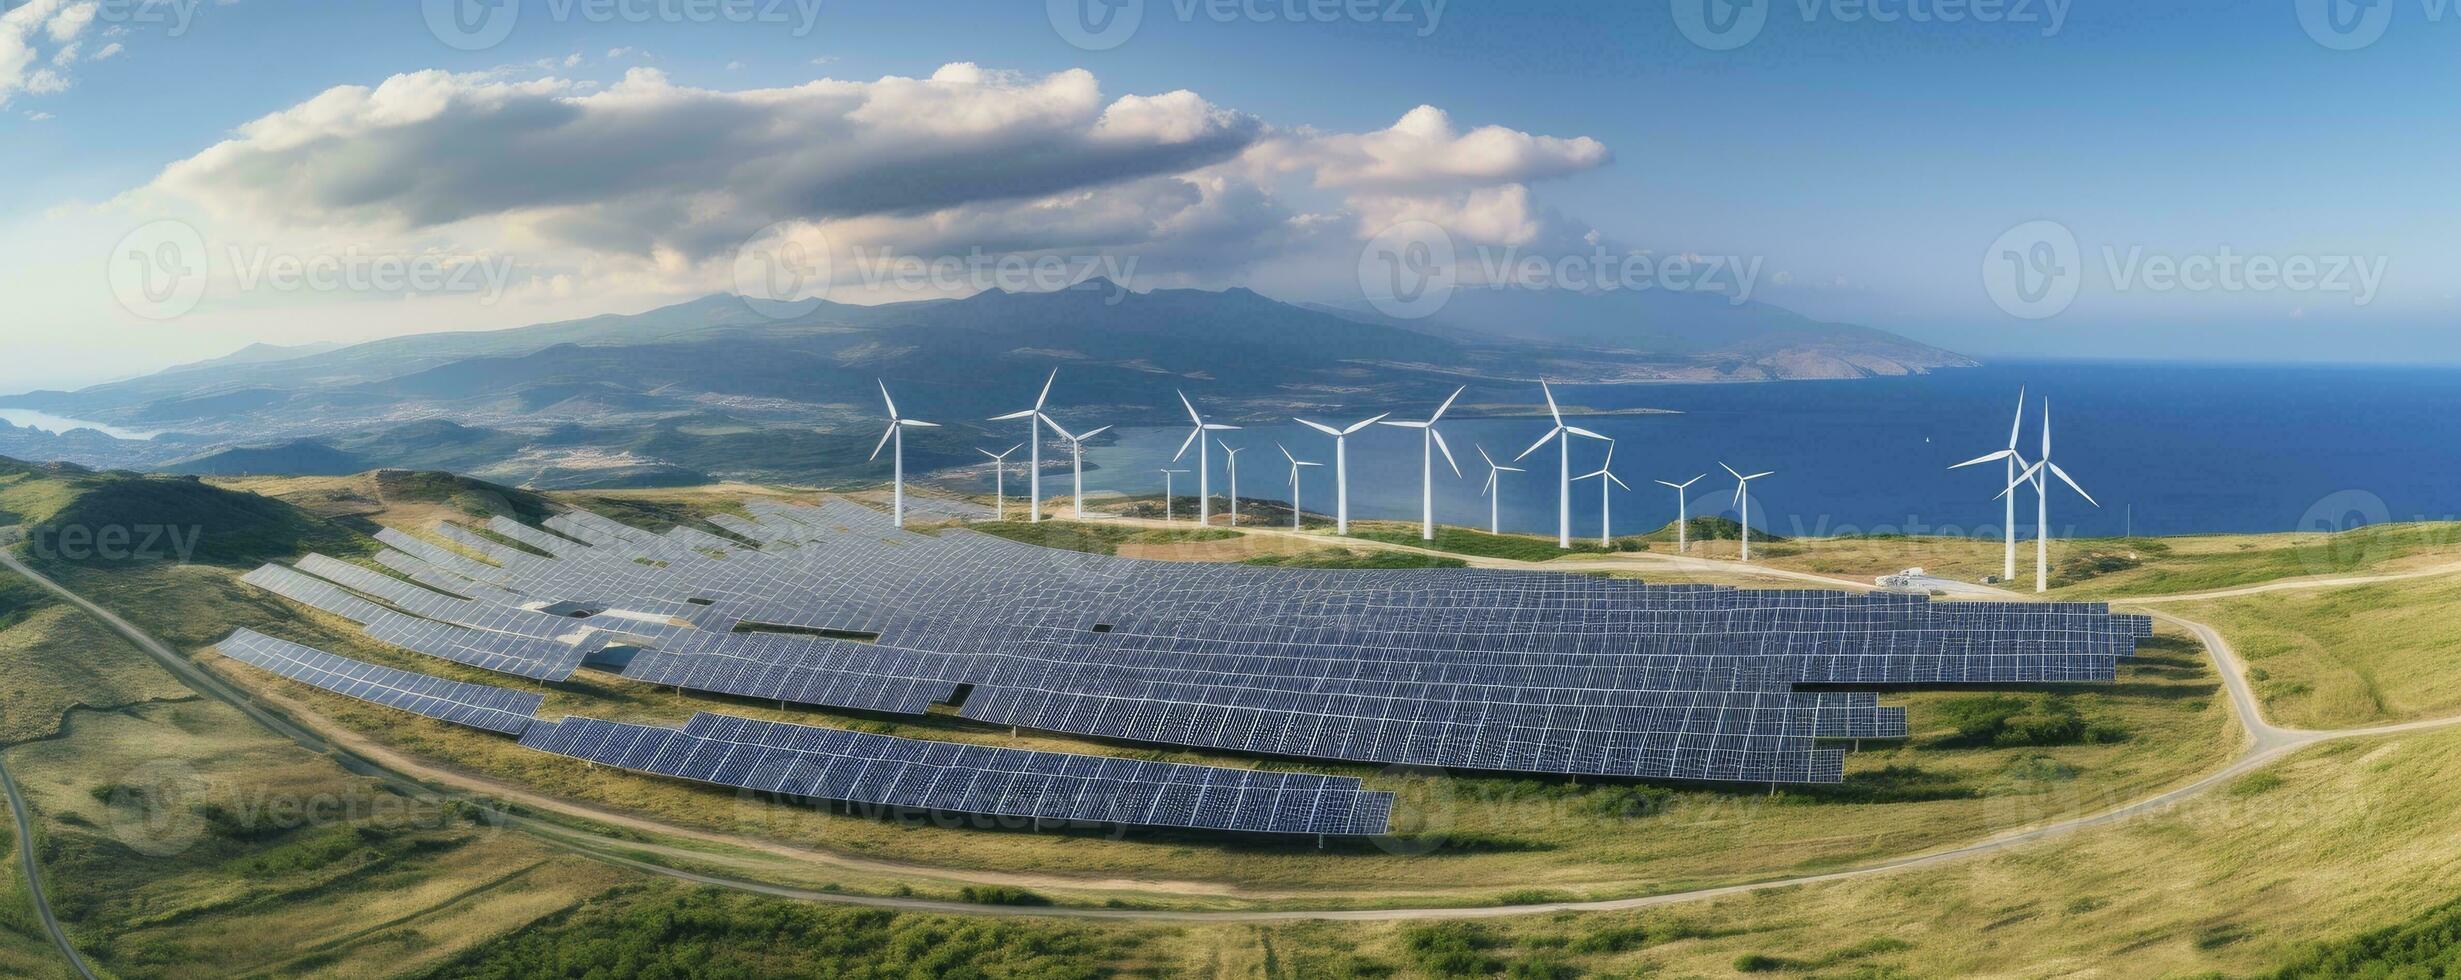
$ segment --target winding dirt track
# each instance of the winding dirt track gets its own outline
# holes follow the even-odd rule
[[[1067,907],[1013,907],[815,891],[727,877],[643,860],[635,855],[666,855],[707,864],[727,861],[505,813],[504,822],[551,845],[613,865],[708,886],[798,900],[956,914],[1197,923],[1247,923],[1299,920],[1363,921],[1489,918],[1551,912],[1623,910],[1674,904],[1865,877],[1965,860],[2163,810],[2313,744],[2332,740],[2425,731],[2461,725],[2461,716],[2375,727],[2326,731],[2281,728],[2265,721],[2235,652],[2212,627],[2156,611],[2156,618],[2187,629],[2201,640],[2221,675],[2249,744],[2230,764],[2189,783],[2096,813],[2007,832],[1978,842],[1824,873],[1613,900],[1494,906],[1336,910],[1193,911]],[[443,786],[608,825],[834,867],[956,882],[1011,884],[1067,890],[1094,889],[1174,895],[1207,894],[1267,900],[1299,897],[1246,892],[1203,882],[1115,881],[977,873],[876,861],[680,827],[532,793],[517,786],[432,768],[327,722],[274,695],[262,699],[292,710],[280,715],[113,613],[52,581],[0,549],[0,564],[63,597],[129,639],[190,687],[233,706],[270,729],[314,751],[333,755],[351,771],[378,778],[419,796],[433,798]],[[1529,562],[1473,557],[1473,566],[1554,571],[1676,569],[1761,576],[1865,591],[1863,583],[1811,573],[1710,560],[1640,553],[1625,557]],[[2304,588],[2336,588],[2461,571],[2457,565],[2421,571],[2276,583],[2244,589],[2117,602],[2159,602]],[[1461,556],[1405,545],[1346,538],[1345,545],[1454,557]],[[1324,537],[1254,527],[1246,532],[1285,535],[1326,543]]]

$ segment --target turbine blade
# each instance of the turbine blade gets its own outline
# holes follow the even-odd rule
[[[1045,403],[1053,385],[1056,380],[1057,369],[1055,368],[1047,379],[1046,384],[1034,404],[1034,410],[1039,411]]]
[[[1343,432],[1327,425],[1303,419],[1293,419],[1298,422],[1328,435],[1341,436]]]
[[[2008,458],[2016,455],[2015,450],[2011,449],[2005,449],[1952,465],[1949,469],[1955,469]]]
[[[900,419],[897,424],[910,427],[939,427],[939,423],[907,419]]]
[[[1686,487],[1693,484],[1706,477],[1708,474],[1704,473],[1698,475],[1684,482],[1681,486]]]
[[[1663,480],[1654,480],[1655,483],[1675,489],[1681,490],[1683,486]]]
[[[990,418],[989,421],[1007,421],[1037,415],[1037,410],[1029,409]]]
[[[1542,379],[1542,392],[1545,396],[1550,413],[1559,428],[1563,425],[1560,411],[1556,402],[1552,396],[1551,387]]]
[[[1483,444],[1474,443],[1474,448],[1488,465],[1492,468],[1495,464],[1492,458],[1483,448]]]
[[[1210,431],[1224,431],[1237,430],[1241,428],[1240,426],[1224,424],[1206,423],[1203,428]]]
[[[1046,425],[1059,435],[1063,439],[1073,443],[1080,441],[1081,437],[1072,435],[1049,416],[1038,416],[1042,424]]]
[[[1489,476],[1483,484],[1479,495],[1483,497],[1488,495],[1491,490],[1496,487],[1498,482],[1497,473],[1491,469]]]
[[[1605,458],[1602,464],[1602,471],[1611,468],[1612,460],[1616,447],[1615,443],[1610,440],[1608,450]]]
[[[1003,458],[1015,452],[1024,446],[1024,443],[1019,443],[1002,452],[999,456]]]
[[[1075,441],[1081,441],[1092,437],[1105,431],[1114,426],[1106,425],[1076,436]]]
[[[1427,429],[1436,446],[1441,452],[1457,478],[1461,475],[1459,468],[1439,430],[1435,429],[1431,423]]]
[[[2008,449],[2013,452],[2017,447],[2020,434],[2025,396],[2025,389],[2021,386],[2020,393],[2012,422],[2011,431],[2008,442]]]
[[[1385,413],[1354,424],[1341,432],[1342,435],[1353,434],[1388,417],[1390,413]]]
[[[1730,466],[1721,462],[1718,464],[1731,475],[1735,476],[1739,480],[1744,479],[1741,473],[1735,470]]]
[[[1497,466],[1495,470],[1506,472],[1526,472],[1526,469],[1504,466]]]
[[[1747,481],[1773,475],[1775,471],[1765,471],[1742,478]]]
[[[2021,472],[2000,494],[1996,495],[1994,499],[2004,496],[2031,481],[2042,468],[2043,464],[2036,463]]]
[[[1430,423],[1418,421],[1405,421],[1388,420],[1377,423],[1395,427],[1414,428],[1424,429],[1429,427]]]
[[[886,446],[899,427],[896,421],[892,420],[869,458],[871,460],[876,460],[878,455]]]
[[[1194,422],[1200,426],[1203,424],[1201,417],[1193,407],[1192,403],[1186,398],[1183,391],[1175,391]]]
[[[987,450],[983,450],[978,447],[978,452],[986,456],[995,460],[1003,460],[1003,455],[994,454]]]
[[[898,411],[885,386],[885,381],[878,382],[889,416],[893,419],[898,416]]]
[[[1460,395],[1466,390],[1466,386],[1461,386],[1444,401],[1428,420],[1430,424],[1440,419]]]
[[[1297,461],[1293,455],[1289,453],[1286,447],[1277,442],[1276,447],[1286,459],[1296,465]]]
[[[1172,458],[1172,462],[1176,462],[1184,456],[1190,446],[1202,435],[1204,430],[1200,427],[1192,430],[1188,437]]]
[[[1575,434],[1597,440],[1612,442],[1611,438],[1584,428],[1569,426],[1565,426],[1566,431]]]
[[[2098,502],[2064,471],[2056,463],[2046,463],[2049,471],[2081,496],[2090,504],[2099,507]]]
[[[1515,461],[1528,457],[1550,441],[1556,438],[1563,432],[1563,428],[1559,426],[1548,433],[1522,453],[1515,457]]]
[[[1610,473],[1606,474],[1607,479],[1611,480],[1617,485],[1629,491],[1631,487],[1619,478]]]

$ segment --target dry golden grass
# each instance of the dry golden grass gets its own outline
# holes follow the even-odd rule
[[[64,713],[74,707],[112,708],[155,700],[191,698],[194,694],[148,662],[140,651],[93,619],[63,604],[39,609],[21,623],[0,632],[0,743],[15,743],[54,735]]]

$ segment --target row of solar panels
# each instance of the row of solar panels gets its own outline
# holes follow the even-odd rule
[[[558,723],[536,720],[543,695],[462,682],[362,662],[241,628],[217,645],[230,658],[341,695],[468,727],[519,736],[523,746],[620,768],[784,795],[905,809],[1061,821],[1283,834],[1372,835],[1387,832],[1393,795],[1362,790],[1356,778],[1258,771],[946,743],[701,713],[679,730],[568,716]]]
[[[1159,566],[1066,555],[966,533],[936,539],[889,529],[868,510],[834,500],[820,509],[757,503],[755,519],[712,522],[771,551],[681,528],[658,536],[578,511],[548,521],[556,536],[499,518],[488,529],[535,554],[455,529],[448,538],[504,564],[479,568],[503,597],[664,610],[732,626],[713,606],[790,602],[819,584],[863,598],[901,618],[872,620],[929,640],[909,649],[888,635],[878,645],[661,627],[623,673],[643,682],[863,710],[914,714],[972,684],[961,713],[982,720],[1116,738],[1312,757],[1557,772],[1734,779],[1834,780],[1843,764],[1811,749],[1809,738],[1902,736],[1903,711],[1784,693],[1797,684],[2105,680],[2116,655],[2075,649],[2129,647],[2147,623],[2118,621],[2099,606],[2014,604],[1947,613],[1918,596],[1770,593],[1503,573],[1290,573],[1265,601],[1189,588],[1180,579],[1211,576],[1204,566]],[[1070,601],[1034,579],[1055,570],[1108,583],[1144,581],[1142,597],[1172,599],[1128,628],[1046,610]],[[1000,579],[1025,582],[1026,612],[1046,621],[1021,626],[1017,602],[988,602],[979,581],[926,601],[881,590],[922,583],[952,555],[1026,557]],[[354,566],[328,567],[306,567],[460,623],[480,618],[468,606]],[[1398,615],[1423,629],[1413,632],[1357,620]],[[1882,623],[1949,622],[1945,629],[1888,630]],[[470,567],[432,569],[441,588]],[[1750,703],[1709,694],[1780,692]],[[531,612],[560,632],[572,622]],[[1427,603],[1451,618],[1414,616]]]

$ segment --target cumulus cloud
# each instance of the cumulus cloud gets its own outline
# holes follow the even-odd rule
[[[1107,95],[1087,70],[1030,75],[955,62],[928,75],[727,91],[679,85],[654,68],[635,68],[610,87],[567,79],[429,71],[394,76],[372,86],[341,86],[241,126],[225,141],[169,166],[138,195],[165,194],[257,228],[333,230],[557,255],[553,279],[566,285],[623,278],[628,288],[710,279],[748,238],[781,221],[833,246],[910,254],[1135,252],[1140,276],[1177,284],[1225,284],[1271,264],[1348,273],[1357,243],[1398,220],[1435,220],[1468,242],[1582,248],[1596,233],[1536,202],[1530,184],[1603,166],[1611,157],[1597,140],[1536,135],[1493,125],[1460,131],[1442,111],[1420,106],[1386,129],[1356,134],[1283,129],[1185,90]]]

